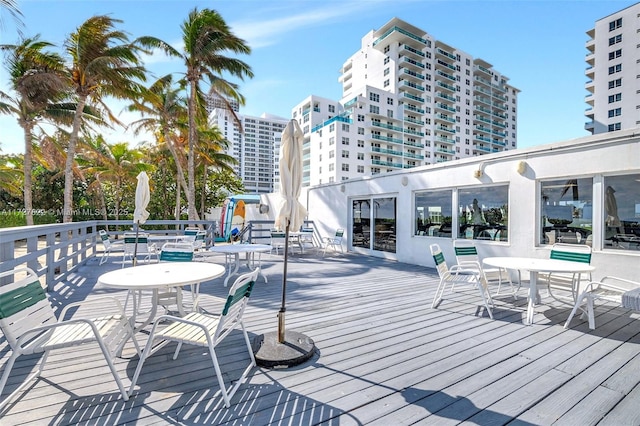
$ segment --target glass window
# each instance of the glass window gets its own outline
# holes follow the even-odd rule
[[[458,209],[459,231],[458,238],[467,239],[476,239],[502,241],[508,241],[508,184],[498,186],[466,188],[458,191]]]
[[[415,194],[415,214],[414,235],[423,235],[451,238],[452,214],[452,190],[439,190],[434,191],[419,192]]]
[[[592,196],[593,182],[592,178],[570,179],[565,179],[541,182],[541,229],[540,244],[564,243],[581,244],[591,244],[593,200]]]
[[[630,174],[632,175],[613,176],[605,177],[604,184],[604,244],[604,248],[609,248],[621,250],[640,250],[640,174]]]

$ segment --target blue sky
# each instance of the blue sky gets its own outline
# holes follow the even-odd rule
[[[17,0],[24,17],[26,35],[41,34],[42,38],[61,46],[65,38],[90,16],[106,13],[123,21],[122,27],[133,38],[144,35],[154,36],[180,47],[181,25],[194,7],[216,9],[237,35],[245,39],[252,48],[252,54],[243,58],[253,69],[255,78],[238,83],[248,102],[240,113],[258,116],[265,112],[289,118],[292,107],[311,94],[338,100],[342,94],[338,80],[340,67],[360,46],[362,37],[370,30],[379,28],[394,16],[402,19],[450,45],[485,60],[510,79],[510,83],[519,89],[518,147],[527,147],[561,141],[585,136],[585,63],[587,31],[593,28],[596,20],[636,3],[628,0],[513,0],[509,1],[437,0],[226,0],[204,1],[166,0]],[[0,148],[3,153],[23,152],[22,134],[13,117],[0,116]],[[184,71],[183,64],[160,55],[145,58],[147,67],[157,75]],[[3,27],[0,31],[0,43],[16,43],[17,34],[7,13],[3,13]],[[141,140],[117,130],[104,132],[110,142],[129,141],[133,146]],[[0,73],[0,90],[6,90],[7,74],[3,69]],[[115,113],[122,110],[122,104],[112,103]],[[129,122],[133,117],[122,114],[121,119]]]

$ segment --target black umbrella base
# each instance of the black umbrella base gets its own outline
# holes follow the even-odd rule
[[[306,361],[311,358],[315,351],[315,346],[313,340],[305,335],[294,331],[285,331],[285,338],[283,343],[278,342],[278,332],[275,331],[256,336],[253,341],[252,348],[258,365],[270,368],[286,368],[296,366]]]

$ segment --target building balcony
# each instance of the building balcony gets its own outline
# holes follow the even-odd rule
[[[474,75],[474,80],[475,82],[483,84],[489,87],[492,87],[491,81],[477,75]]]
[[[491,134],[492,131],[491,130],[489,127],[487,127],[481,125],[477,125],[473,126],[475,130],[477,130],[483,132],[487,134]]]
[[[456,112],[456,109],[448,105],[441,102],[437,102],[435,105],[436,108],[444,110],[451,112]]]
[[[438,154],[454,155],[456,154],[455,150],[447,148],[448,147],[435,147],[435,152],[440,153]]]
[[[403,76],[409,78],[415,79],[419,81],[423,81],[426,79],[423,75],[411,70],[404,67],[400,67],[400,71]]]
[[[401,156],[403,155],[403,152],[394,150],[380,148],[378,147],[372,147],[371,150],[373,152],[379,153],[392,155]]]
[[[436,59],[435,63],[436,67],[436,68],[440,68],[454,72],[456,72],[456,67],[440,59]]]
[[[408,89],[413,90],[420,93],[425,91],[425,87],[408,80],[404,80],[399,83],[399,87],[402,89]]]
[[[372,159],[371,162],[372,166],[373,165],[398,168],[403,168],[403,165],[400,163],[396,163],[388,161],[378,160]]]
[[[592,80],[594,79],[595,73],[595,68],[593,67],[588,67],[585,71],[585,73],[586,77]]]
[[[405,92],[401,92],[403,93],[401,94],[403,98],[409,99],[419,103],[424,103],[425,101],[425,99],[421,97]]]
[[[397,26],[394,26],[390,28],[373,42],[373,47],[380,45],[384,41],[385,41],[384,45],[401,42],[419,49],[430,45],[429,41],[406,30]]]
[[[390,137],[383,136],[375,134],[372,134],[371,137],[372,139],[401,144],[403,143],[402,139],[401,139]]]
[[[452,61],[457,61],[457,57],[453,54],[439,47],[437,47],[436,50],[436,54],[439,55],[443,56],[447,58]]]
[[[488,143],[492,143],[492,139],[488,137],[483,136],[478,134],[474,134],[474,139],[480,141]]]
[[[447,115],[439,113],[436,113],[434,116],[435,120],[438,121],[444,121],[450,123],[454,123],[456,122],[455,118],[453,118]]]
[[[405,122],[413,123],[419,125],[425,125],[425,122],[422,120],[417,119],[412,117],[407,116],[403,118]]]
[[[388,124],[374,121],[372,123],[371,121],[371,126],[376,127],[383,128],[396,131],[398,132],[402,132],[403,128],[401,127]]]
[[[403,44],[400,49],[400,52],[404,54],[409,54],[414,55],[418,58],[425,58],[426,54],[420,50],[406,44]]]
[[[446,82],[440,81],[436,81],[436,86],[438,86],[440,88],[445,89],[452,92],[456,92],[456,87],[453,85],[447,84]]]
[[[447,79],[451,81],[456,82],[456,78],[452,75],[447,73],[440,70],[436,70],[436,74]]]
[[[492,71],[485,67],[480,65],[475,65],[474,64],[473,69],[474,74],[479,73],[477,74],[486,75],[492,77],[493,75]]]
[[[424,137],[424,132],[422,132],[410,129],[406,129],[405,128],[404,133],[408,135],[412,135],[422,137]]]
[[[420,148],[424,148],[424,144],[417,142],[406,141],[405,140],[404,145],[409,146]]]
[[[440,98],[445,99],[451,102],[456,102],[456,98],[455,97],[443,92],[438,91],[435,93],[436,97]]]
[[[425,69],[425,65],[420,62],[417,61],[408,57],[405,56],[400,59],[399,64],[402,66],[412,66],[418,69],[419,70],[423,70]]]
[[[440,132],[444,132],[452,134],[456,134],[455,129],[444,126],[438,125],[439,126],[435,126],[435,130]]]
[[[409,104],[405,104],[404,107],[405,110],[414,112],[422,114],[426,113],[425,112],[425,110],[417,107],[413,105]]]
[[[436,142],[448,144],[455,145],[456,142],[455,139],[446,137],[446,136],[441,135],[437,135],[434,139]]]

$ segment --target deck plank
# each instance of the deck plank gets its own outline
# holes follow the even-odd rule
[[[535,308],[535,324],[526,327],[522,322],[526,309],[526,289],[522,289],[516,302],[508,293],[496,297],[495,320],[490,320],[476,292],[470,288],[446,294],[438,309],[429,308],[439,280],[434,269],[352,254],[319,257],[310,254],[291,256],[288,267],[286,327],[314,338],[318,352],[305,364],[291,369],[255,369],[233,399],[231,409],[225,409],[207,352],[201,348],[184,347],[175,362],[171,344],[147,360],[131,400],[124,402],[96,346],[53,352],[41,379],[35,382],[1,413],[0,424],[121,424],[152,425],[177,424],[324,424],[328,425],[451,424],[551,424],[638,424],[637,401],[640,394],[640,323],[636,314],[608,305],[596,307],[597,330],[589,330],[585,321],[575,317],[570,330],[562,329],[570,308],[543,296],[543,303]],[[264,255],[262,265],[269,282],[257,281],[244,321],[251,338],[276,329],[282,282],[282,256]],[[50,294],[56,306],[108,294],[124,301],[127,293],[94,286],[99,274],[121,267],[114,258],[101,267],[96,259],[91,259]],[[238,378],[248,358],[240,332],[235,332],[219,346],[218,355],[226,380]],[[202,304],[207,311],[219,312],[227,293],[220,279],[202,285]],[[131,343],[115,364],[127,389],[138,360]],[[37,357],[22,357],[17,363],[7,386],[9,392],[36,366]],[[11,352],[0,335],[0,367],[5,364]],[[135,337],[144,346],[147,334],[139,333]]]

